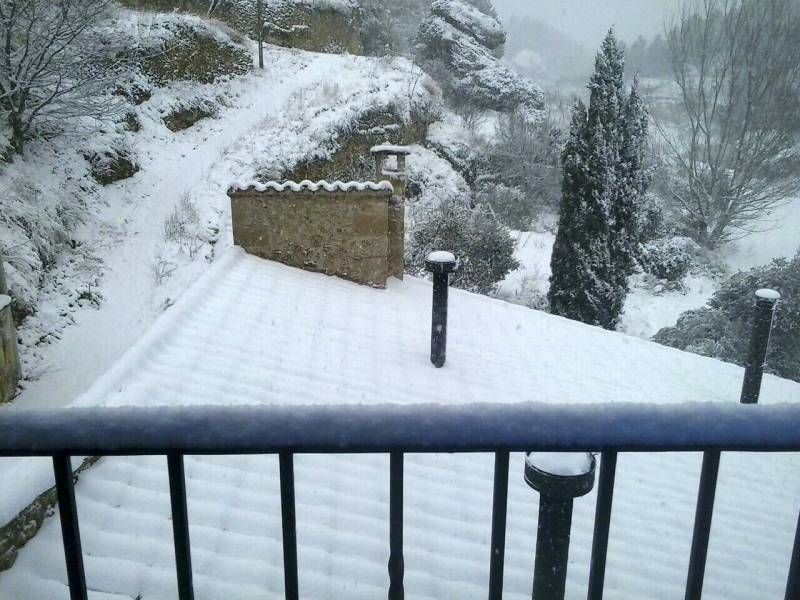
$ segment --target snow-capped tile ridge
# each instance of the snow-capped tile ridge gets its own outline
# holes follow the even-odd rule
[[[348,182],[336,181],[330,182],[323,180],[316,182],[304,180],[299,182],[289,181],[279,183],[275,181],[264,182],[251,182],[247,183],[235,182],[230,187],[230,192],[254,189],[259,192],[270,190],[278,192],[290,191],[295,192],[307,191],[316,192],[323,188],[326,192],[375,191],[394,191],[391,182],[385,180],[378,182],[368,181],[364,182],[352,181]]]
[[[412,150],[410,146],[396,145],[385,143],[379,145],[373,146],[370,150],[371,153],[386,154],[399,154],[406,155],[411,154]]]

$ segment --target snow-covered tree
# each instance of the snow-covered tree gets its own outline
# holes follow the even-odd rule
[[[624,56],[611,30],[596,58],[594,73],[589,81],[590,101],[588,109],[581,101],[574,107],[568,140],[562,156],[563,176],[559,227],[551,260],[552,275],[549,297],[553,313],[610,329],[616,327],[628,289],[627,280],[636,265],[635,254],[639,243],[638,212],[650,182],[645,162],[647,136],[647,115],[635,81],[628,97],[623,90]]]
[[[37,121],[49,119],[55,121],[92,115],[107,115],[114,105],[105,91],[120,62],[114,58],[113,40],[106,39],[97,27],[113,4],[112,0],[0,0],[0,108],[6,115],[11,134],[11,146],[16,153],[23,153],[25,140]]]

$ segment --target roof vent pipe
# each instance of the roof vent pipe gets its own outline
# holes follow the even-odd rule
[[[441,368],[445,363],[446,357],[447,326],[448,298],[449,274],[455,270],[456,264],[455,256],[451,252],[437,251],[429,254],[425,261],[425,268],[433,274],[432,322],[431,331],[431,352],[430,357],[431,361],[437,368]]]

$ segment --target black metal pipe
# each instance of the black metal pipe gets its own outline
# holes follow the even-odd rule
[[[775,311],[780,295],[772,290],[763,289],[756,292],[755,312],[754,321],[747,362],[745,368],[745,374],[739,402],[746,404],[754,404],[758,402],[770,338]]]
[[[489,590],[488,600],[502,600],[507,512],[508,481],[509,473],[509,451],[497,451],[495,455],[491,542]]]
[[[444,366],[446,359],[448,303],[449,274],[454,270],[456,265],[454,256],[448,252],[433,252],[425,259],[425,268],[433,274],[433,291],[431,337],[431,347],[430,360],[438,368]]]
[[[587,455],[587,468],[578,474],[567,475],[550,472],[536,465],[535,455],[528,453],[525,464],[525,482],[540,493],[536,548],[532,600],[563,600],[565,593],[573,504],[575,498],[585,495],[593,488],[596,462],[592,455]]]
[[[179,600],[194,600],[193,581],[189,532],[185,477],[183,454],[172,453],[167,455],[173,530]]]
[[[404,600],[404,592],[403,521],[403,470],[404,454],[399,452],[391,452],[390,457],[390,556],[388,564],[390,583],[388,594],[388,600]]]
[[[617,458],[617,452],[610,451],[602,453],[597,498],[588,590],[588,600],[602,600],[603,596],[607,553]]]
[[[299,594],[296,531],[296,514],[293,453],[284,451],[279,454],[279,461],[281,501],[284,570],[285,594],[286,600],[298,600]]]
[[[59,409],[18,409],[12,406],[0,410],[0,456],[51,456],[61,453],[77,456],[160,455],[171,452],[198,455],[265,454],[288,450],[297,453],[467,452],[524,451],[580,451],[657,452],[718,450],[765,452],[800,451],[800,403],[753,405],[734,403],[687,402],[666,405],[641,403],[549,404],[529,401],[511,404],[397,404],[119,407],[94,407]]]
[[[573,506],[573,499],[556,498],[540,495],[532,599],[537,600],[564,600],[565,590]]]
[[[785,600],[800,600],[800,517],[799,515],[792,552],[785,596]]]
[[[70,593],[70,600],[88,600],[77,510],[74,492],[74,482],[70,456],[61,454],[53,456],[53,462],[59,512],[66,563],[68,582]]]
[[[720,451],[715,451],[704,452],[698,494],[688,572],[685,596],[685,600],[701,600],[709,540],[711,528],[718,472],[720,461]]]

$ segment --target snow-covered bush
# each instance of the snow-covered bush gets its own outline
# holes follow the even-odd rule
[[[179,202],[165,220],[163,227],[165,241],[177,243],[182,253],[183,251],[192,259],[205,243],[205,233],[200,221],[200,215],[197,207],[188,195],[184,193]]]
[[[55,192],[44,189],[25,176],[20,176],[13,179],[0,193],[3,199],[0,215],[0,252],[4,256],[9,288],[15,300],[14,309],[18,319],[35,311],[38,288],[45,271],[54,265],[61,250],[69,243],[72,230],[81,221],[81,207],[76,197],[66,189]]]
[[[641,245],[639,260],[640,264],[645,272],[660,280],[665,280],[669,282],[677,282],[684,278],[696,264],[696,258],[702,254],[702,250],[698,244],[689,238],[678,236],[652,240]]]
[[[774,288],[782,294],[776,311],[771,342],[767,358],[767,371],[800,382],[800,253],[795,258],[791,260],[783,259],[774,260],[771,264],[735,274],[725,281],[704,308],[686,312],[678,320],[676,326],[662,329],[652,339],[665,345],[743,365],[746,361],[753,324],[754,310],[754,292],[761,288]]]
[[[406,251],[406,267],[418,275],[424,275],[424,259],[431,251],[448,250],[456,255],[458,262],[457,269],[451,277],[452,286],[483,294],[491,293],[507,274],[518,267],[518,263],[514,258],[514,242],[507,228],[502,225],[486,210],[472,209],[454,203],[445,203],[420,215],[410,233]]]

